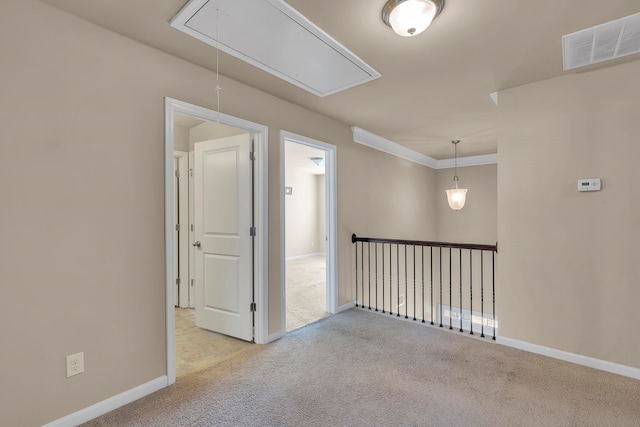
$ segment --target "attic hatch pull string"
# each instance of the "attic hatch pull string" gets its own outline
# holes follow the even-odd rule
[[[216,8],[216,85],[217,107],[217,123],[220,124],[220,92],[221,88],[219,82],[219,8]]]

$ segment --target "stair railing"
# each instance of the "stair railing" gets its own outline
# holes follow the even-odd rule
[[[495,266],[497,245],[476,244],[360,237],[353,234],[352,239],[355,249],[355,298],[357,307],[400,317],[434,325],[438,322],[440,328],[448,323],[449,329],[459,328],[460,332],[469,331],[471,335],[480,331],[480,337],[485,337],[485,330],[490,332],[495,341],[498,324],[495,307]],[[491,309],[485,305],[485,285],[491,287]]]

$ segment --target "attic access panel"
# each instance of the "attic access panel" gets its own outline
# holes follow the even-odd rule
[[[318,96],[322,97],[336,93],[378,78],[380,74],[312,23],[282,0],[190,0],[171,22],[171,26],[202,41]]]

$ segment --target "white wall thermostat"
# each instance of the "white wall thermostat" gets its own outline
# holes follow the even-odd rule
[[[578,191],[582,192],[591,191],[599,191],[601,188],[601,180],[598,178],[591,178],[587,179],[579,179],[578,182]]]

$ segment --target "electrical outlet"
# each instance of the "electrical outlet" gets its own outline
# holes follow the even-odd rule
[[[66,356],[66,376],[67,378],[84,372],[84,353],[80,352],[72,355]]]

